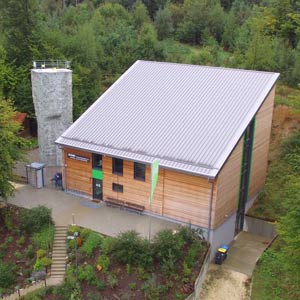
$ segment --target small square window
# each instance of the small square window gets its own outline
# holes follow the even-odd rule
[[[113,191],[123,193],[123,185],[118,184],[114,183],[112,183],[112,187]]]
[[[115,174],[123,176],[123,160],[121,159],[113,158],[112,161],[112,172]]]
[[[138,180],[145,181],[145,175],[146,165],[144,164],[135,162],[134,165],[134,179]]]

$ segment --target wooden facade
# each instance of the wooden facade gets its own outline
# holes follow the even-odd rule
[[[273,111],[275,92],[275,86],[270,92],[263,104],[256,115],[255,122],[255,132],[253,148],[253,152],[251,168],[251,172],[249,192],[249,197],[250,199],[256,196],[263,188],[265,183],[267,171],[268,163],[269,144],[270,144]]]
[[[150,180],[151,170],[149,165],[146,166],[145,181],[134,179],[134,162],[123,160],[123,176],[113,174],[112,157],[102,156],[102,176],[103,200],[110,199],[115,199],[143,206],[148,211],[173,219],[206,228],[210,227],[214,229],[221,225],[230,216],[237,211],[239,199],[242,157],[244,140],[242,136],[213,183],[206,178],[168,169],[160,168],[159,178],[151,208],[149,206],[148,200],[150,192]],[[264,186],[266,175],[274,95],[274,88],[268,96],[256,115],[255,132],[253,146],[249,192],[249,198],[258,193]],[[64,184],[67,190],[78,192],[93,198],[92,154],[88,152],[64,147],[65,177]],[[115,192],[112,187],[113,183],[123,185],[123,192]],[[80,156],[78,160],[74,159],[74,155]],[[209,210],[212,202],[212,211]]]

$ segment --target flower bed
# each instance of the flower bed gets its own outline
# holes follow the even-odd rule
[[[51,219],[51,211],[44,207],[40,207],[29,210],[10,205],[6,205],[0,209],[0,238],[1,242],[0,247],[0,294],[5,295],[14,292],[16,288],[23,288],[33,280],[32,273],[35,270],[41,270],[51,262],[47,256],[51,249],[54,232],[54,228]]]

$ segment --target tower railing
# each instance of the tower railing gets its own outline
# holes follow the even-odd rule
[[[69,69],[70,67],[70,61],[62,60],[37,60],[33,61],[33,68],[36,69],[41,69],[54,68],[58,69],[63,68]]]

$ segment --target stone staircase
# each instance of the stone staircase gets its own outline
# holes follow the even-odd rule
[[[68,227],[64,226],[56,225],[55,228],[55,233],[53,246],[52,255],[51,276],[50,278],[54,280],[62,282],[64,278],[65,274],[65,264],[66,260],[67,250],[66,240]]]
[[[46,286],[52,286],[57,285],[63,283],[64,278],[65,274],[65,266],[67,251],[67,247],[66,240],[68,227],[64,226],[56,225],[55,228],[55,233],[52,254],[51,276],[46,279]],[[35,283],[24,289],[20,289],[19,292],[16,292],[8,296],[0,299],[5,300],[17,300],[20,296],[24,296],[29,293],[41,288],[45,287],[45,281],[40,281]]]

